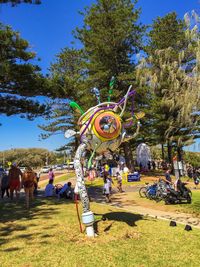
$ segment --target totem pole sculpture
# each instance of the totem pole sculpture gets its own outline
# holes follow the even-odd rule
[[[77,103],[73,102],[69,103],[71,107],[77,109],[82,114],[78,121],[78,125],[80,126],[80,144],[76,152],[74,160],[74,164],[77,180],[75,188],[75,193],[79,193],[83,208],[82,221],[86,228],[86,235],[93,238],[95,235],[93,226],[94,222],[94,215],[90,208],[90,204],[84,180],[84,176],[82,166],[82,162],[85,156],[85,152],[89,150],[91,152],[90,163],[95,153],[102,154],[107,151],[111,151],[113,152],[119,147],[121,143],[125,142],[133,138],[138,134],[140,126],[139,119],[144,116],[143,112],[133,115],[133,106],[132,109],[132,117],[124,122],[122,118],[126,107],[127,101],[129,97],[134,97],[135,91],[131,89],[131,85],[126,94],[118,103],[110,102],[110,97],[112,93],[113,79],[112,77],[110,86],[108,102],[100,103],[100,96],[98,88],[93,88],[92,91],[96,96],[98,104],[85,112],[84,113]],[[136,131],[132,136],[128,136],[125,129],[133,125],[136,117],[137,123],[137,127]]]

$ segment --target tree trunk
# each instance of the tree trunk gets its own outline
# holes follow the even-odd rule
[[[178,146],[177,148],[178,160],[178,161],[182,161],[183,159],[183,152],[182,147]]]
[[[131,171],[135,170],[134,169],[134,162],[132,152],[131,147],[129,142],[125,142],[123,145],[123,148],[125,157],[126,165],[129,169]]]
[[[164,144],[161,144],[162,156],[162,160],[166,159],[165,158]]]
[[[173,164],[172,159],[172,145],[170,141],[167,141],[167,145],[168,155],[168,162],[172,165],[173,165],[172,162]]]

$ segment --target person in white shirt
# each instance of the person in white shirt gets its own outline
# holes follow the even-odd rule
[[[54,195],[54,191],[53,180],[50,180],[48,184],[46,185],[45,192],[45,197],[50,197]]]

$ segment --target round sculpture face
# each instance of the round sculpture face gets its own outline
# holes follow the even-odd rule
[[[105,133],[114,133],[116,131],[117,127],[117,125],[116,118],[115,118],[111,116],[105,116],[101,118],[99,122],[100,129]]]
[[[97,115],[94,121],[93,129],[95,133],[96,131],[97,137],[98,135],[100,139],[108,139],[108,140],[116,138],[119,136],[121,129],[121,122],[119,117],[113,112],[102,112],[102,113]]]

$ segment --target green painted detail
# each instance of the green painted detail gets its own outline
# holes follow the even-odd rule
[[[112,76],[112,77],[109,84],[109,91],[108,102],[110,102],[112,94],[113,94],[113,89],[116,82],[116,80],[114,76]]]
[[[77,112],[81,114],[81,115],[85,113],[84,112],[82,109],[76,102],[72,101],[69,103],[69,104],[71,108],[75,110]]]

